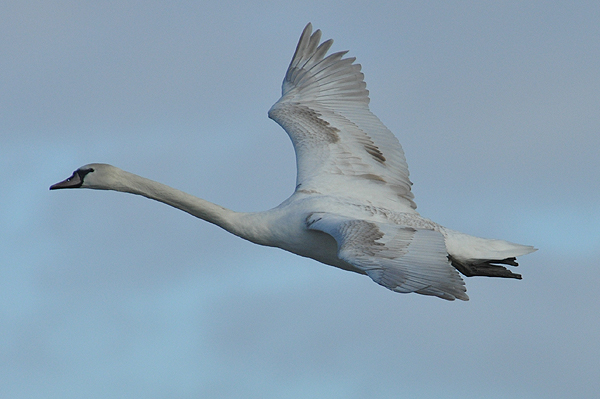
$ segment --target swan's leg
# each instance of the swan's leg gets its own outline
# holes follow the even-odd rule
[[[499,260],[491,260],[475,263],[462,263],[453,258],[449,255],[448,257],[452,265],[460,272],[467,277],[478,276],[498,277],[522,279],[521,275],[514,273],[505,267],[497,264],[505,264],[513,266],[519,266],[514,257]]]

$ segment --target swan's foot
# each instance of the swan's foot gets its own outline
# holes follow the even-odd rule
[[[448,257],[452,264],[459,272],[468,277],[477,276],[499,277],[506,278],[522,279],[521,275],[514,273],[500,264],[504,264],[514,266],[518,266],[518,264],[515,257],[508,258],[501,260],[492,260],[476,263],[461,263],[449,255]]]

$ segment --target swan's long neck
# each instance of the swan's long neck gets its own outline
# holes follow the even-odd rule
[[[258,218],[253,217],[253,213],[239,213],[194,196],[161,183],[115,168],[117,172],[115,177],[111,183],[103,187],[90,187],[125,192],[143,196],[166,204],[186,212],[192,215],[221,227],[233,234],[254,242],[265,244],[259,237],[264,236],[264,230],[269,230],[262,226]]]

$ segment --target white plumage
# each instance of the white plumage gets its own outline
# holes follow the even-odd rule
[[[419,215],[414,202],[408,168],[401,145],[395,137],[368,108],[369,99],[360,65],[354,63],[355,58],[343,58],[345,51],[325,56],[332,44],[332,39],[319,44],[321,35],[319,29],[314,34],[309,23],[304,30],[283,82],[281,99],[269,110],[269,116],[284,128],[292,140],[297,157],[297,186],[292,196],[272,210],[254,213],[238,213],[164,185],[105,164],[88,164],[76,170],[70,178],[54,185],[50,189],[71,188],[105,189],[133,193],[163,202],[217,225],[243,238],[262,245],[273,246],[337,267],[367,275],[383,286],[397,292],[414,292],[450,300],[458,299],[467,300],[466,289],[458,271],[467,276],[477,275],[521,278],[501,265],[516,266],[515,257],[535,251],[534,247],[475,237],[447,229]]]

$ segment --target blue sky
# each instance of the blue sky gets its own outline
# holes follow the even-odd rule
[[[600,246],[600,106],[600,5],[596,2],[421,2],[192,2],[125,1],[114,2],[36,1],[4,2],[0,6],[0,251],[0,386],[4,396],[16,398],[299,398],[385,398],[392,397],[479,398],[595,397],[600,390],[600,293]],[[520,259],[522,281],[467,278],[469,303],[391,293],[368,279],[274,249],[255,246],[184,213],[146,199],[120,193],[77,190],[49,192],[47,188],[87,162],[107,162],[236,210],[254,211],[272,208],[291,195],[296,177],[293,149],[285,132],[265,115],[279,97],[281,82],[302,29],[308,21],[334,41],[333,51],[348,50],[363,66],[374,112],[399,137],[407,156],[419,212],[445,226],[471,234],[535,245],[540,251]]]

